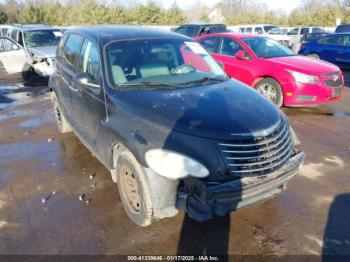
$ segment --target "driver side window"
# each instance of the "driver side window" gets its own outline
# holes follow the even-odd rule
[[[100,65],[100,61],[99,57],[98,50],[94,43],[86,39],[83,44],[80,54],[77,67],[77,72],[86,73],[90,75],[92,80],[97,83],[100,83],[101,78]]]
[[[239,43],[232,39],[227,37],[224,37],[221,42],[219,49],[219,54],[224,55],[230,56],[234,56],[238,51],[243,50],[244,50]]]
[[[0,39],[0,52],[4,52],[9,51],[17,50],[19,49],[18,45],[11,41],[11,40],[4,38],[2,39]]]

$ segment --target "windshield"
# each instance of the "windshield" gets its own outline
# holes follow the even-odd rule
[[[40,47],[49,46],[54,46],[58,45],[58,43],[63,33],[59,30],[36,30],[34,31],[28,31],[24,32],[24,41],[27,47],[30,48]]]
[[[107,44],[106,53],[109,79],[112,84],[117,87],[138,86],[158,88],[170,87],[172,88],[188,86],[193,84],[208,83],[215,81],[226,81],[227,77],[220,67],[199,43],[190,40],[168,39],[149,39],[145,40],[132,40],[118,41]]]
[[[283,57],[288,56],[292,56],[297,55],[294,53],[288,48],[274,40],[269,38],[263,37],[256,37],[254,38],[244,38],[242,39],[255,53],[258,57],[265,58]]]
[[[279,27],[277,26],[272,25],[270,26],[264,26],[264,29],[267,34],[269,34],[271,30],[275,29],[279,29]]]

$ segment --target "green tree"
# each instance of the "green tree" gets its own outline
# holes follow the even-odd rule
[[[8,17],[6,13],[2,10],[0,10],[0,24],[6,24],[8,19]]]
[[[166,11],[164,23],[169,25],[173,25],[182,24],[188,21],[186,17],[182,11],[175,2],[174,2],[170,8]]]

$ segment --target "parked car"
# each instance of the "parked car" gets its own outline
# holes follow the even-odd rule
[[[182,34],[192,38],[206,34],[215,33],[227,32],[228,31],[225,24],[221,24],[193,23],[195,24],[185,24],[178,27],[173,30],[174,32]]]
[[[342,67],[346,68],[350,67],[350,33],[342,33],[340,34],[333,34],[322,37],[309,42],[302,45],[299,51],[300,55],[308,56],[317,59],[321,59],[332,63]]]
[[[300,26],[302,27],[298,27],[294,28],[287,33],[291,40],[291,49],[296,53],[299,51],[301,43],[301,40],[304,35],[310,33],[316,33],[325,32],[325,30],[320,27],[304,26]]]
[[[41,77],[48,78],[53,72],[55,68],[55,54],[58,43],[62,35],[62,31],[58,29],[50,27],[50,26],[34,24],[35,25],[26,24],[28,25],[14,24],[12,28],[7,33],[10,38],[19,43],[23,47],[26,52],[27,56],[27,62],[31,67],[28,72],[29,76],[36,74]]]
[[[344,81],[342,73],[338,67],[332,64],[296,55],[289,49],[274,40],[264,36],[241,34],[213,34],[197,38],[196,39],[213,57],[217,61],[223,65],[227,74],[232,77],[239,80],[255,89],[278,106],[303,106],[324,104],[339,99],[344,88]]]
[[[291,40],[279,26],[270,24],[262,24],[258,25],[239,25],[239,31],[240,33],[251,34],[266,35],[275,40],[288,47],[291,47]]]
[[[61,132],[73,131],[91,151],[111,172],[113,180],[117,183],[119,194],[126,212],[132,221],[141,226],[149,225],[153,220],[176,215],[183,208],[191,218],[203,221],[272,197],[284,190],[286,183],[296,175],[305,155],[298,148],[299,140],[292,130],[284,113],[258,93],[246,87],[238,81],[229,79],[210,55],[196,42],[189,38],[172,32],[129,26],[98,26],[67,30],[60,42],[57,53],[57,69],[50,78],[49,86],[52,90],[52,100],[58,127]]]
[[[28,65],[26,62],[26,56],[24,51],[22,47],[12,40],[6,37],[0,37],[0,77],[4,76],[20,73],[28,70]]]
[[[338,25],[335,30],[335,33],[350,33],[350,24],[340,24],[342,25]]]

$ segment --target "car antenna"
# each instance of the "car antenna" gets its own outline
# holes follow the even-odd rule
[[[105,108],[106,118],[104,122],[104,123],[108,123],[109,119],[107,107],[106,93],[105,90],[103,82],[104,84],[104,82],[102,78],[103,77],[101,73],[102,71],[101,69],[100,71],[100,76],[102,80],[101,85],[103,93],[104,98],[104,102]],[[98,44],[102,46],[103,48],[102,40],[101,42],[99,32],[97,29],[97,36]],[[100,64],[102,60],[100,58]],[[99,55],[100,57],[100,53],[99,51]],[[102,70],[102,67],[101,68]]]

